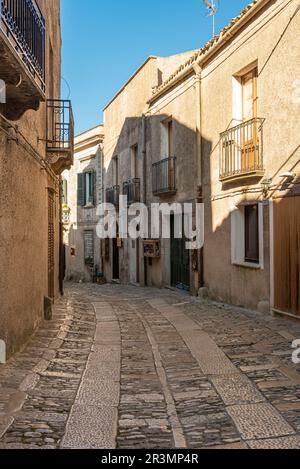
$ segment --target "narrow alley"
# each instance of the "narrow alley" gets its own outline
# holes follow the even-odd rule
[[[292,342],[300,336],[300,322],[274,318],[214,303],[200,301],[176,291],[106,285],[68,284],[65,296],[55,307],[53,322],[45,322],[22,351],[0,368],[0,449],[25,448],[116,448],[123,449],[190,448],[195,449],[214,448],[300,448],[300,366],[292,363]]]

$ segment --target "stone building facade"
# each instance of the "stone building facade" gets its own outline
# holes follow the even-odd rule
[[[16,2],[1,2],[0,17],[0,79],[4,87],[0,107],[0,318],[0,340],[5,341],[8,355],[14,353],[29,337],[44,317],[51,302],[58,298],[62,289],[62,278],[60,266],[61,243],[60,208],[60,172],[72,164],[73,119],[70,101],[60,101],[61,53],[60,0],[41,0],[39,4],[34,0],[24,3],[21,15],[17,16]],[[30,22],[22,21],[22,15],[32,18]],[[29,27],[34,28],[36,34],[30,34]]]
[[[154,201],[169,202],[205,202],[205,244],[202,250],[185,252],[183,245],[174,240],[157,240],[157,256],[144,257],[145,239],[139,242],[117,239],[110,244],[105,265],[108,279],[117,278],[124,282],[163,286],[177,286],[189,289],[193,293],[209,294],[212,298],[266,312],[274,311],[300,316],[300,273],[299,146],[296,133],[299,126],[299,76],[300,70],[299,37],[300,12],[298,0],[257,0],[244,9],[224,30],[201,49],[185,57],[176,56],[180,63],[178,67],[166,73],[159,71],[158,59],[150,58],[105,109],[105,134],[104,153],[108,201],[114,201],[116,196],[129,190],[127,182],[131,184],[130,194],[139,194],[139,199],[149,205]]]
[[[97,273],[102,273],[103,268],[102,259],[101,241],[98,237],[96,229],[98,221],[97,214],[97,206],[103,202],[104,189],[103,182],[103,142],[104,134],[102,124],[75,137],[74,158],[74,164],[72,169],[63,173],[63,205],[64,239],[66,258],[66,279],[77,281],[92,281]]]
[[[116,205],[117,212],[119,195],[128,195],[129,203],[141,202],[147,205],[152,199],[152,181],[149,155],[150,135],[152,123],[157,117],[152,118],[146,114],[148,110],[148,100],[152,93],[153,88],[160,84],[183,62],[190,56],[191,52],[182,54],[163,58],[159,57],[149,57],[134,74],[105,108],[104,115],[105,138],[104,143],[104,163],[106,202]],[[152,280],[148,276],[148,263],[143,254],[143,239],[119,239],[118,232],[116,238],[107,242],[104,251],[104,272],[108,281],[115,280],[123,283],[157,285],[162,286],[165,282],[159,271],[153,274]],[[161,115],[158,119],[164,119]],[[159,138],[156,134],[154,138]]]
[[[297,134],[300,119],[299,104],[299,74],[300,70],[299,39],[300,12],[299,2],[279,0],[273,1],[259,0],[252,3],[217,36],[179,68],[173,75],[154,91],[151,101],[152,105],[170,100],[174,107],[174,96],[192,80],[199,81],[199,123],[201,146],[198,156],[198,166],[201,176],[201,190],[205,207],[205,238],[202,267],[203,284],[212,298],[266,312],[275,311],[300,316],[299,239],[300,214],[299,205],[299,145]]]

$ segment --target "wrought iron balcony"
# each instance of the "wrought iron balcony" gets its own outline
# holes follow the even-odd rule
[[[263,129],[264,119],[260,118],[255,118],[242,123],[224,132],[220,136],[220,181],[225,183],[240,178],[262,177],[264,175],[263,150]]]
[[[117,184],[116,186],[106,189],[106,203],[114,205],[116,208],[119,207],[120,188],[119,184],[118,186]]]
[[[123,183],[123,195],[128,197],[127,198],[129,206],[131,204],[140,202],[140,179],[136,178],[134,178]]]
[[[176,157],[171,157],[160,161],[153,164],[152,168],[153,186],[153,195],[173,194],[177,192],[176,185]]]
[[[3,104],[1,111],[8,119],[14,120],[18,120],[26,110],[31,109],[37,110],[41,101],[45,101],[45,20],[41,10],[36,0],[0,0],[0,79],[4,81],[6,85],[6,104]]]
[[[74,145],[74,122],[71,101],[67,100],[47,100],[47,153],[48,161],[56,174],[61,174],[64,170],[69,169],[73,165]]]

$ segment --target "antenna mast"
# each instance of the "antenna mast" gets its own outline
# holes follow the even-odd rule
[[[208,16],[212,16],[213,22],[213,37],[215,36],[216,32],[216,26],[215,17],[217,13],[218,9],[218,1],[216,0],[203,0],[204,3],[208,11]]]

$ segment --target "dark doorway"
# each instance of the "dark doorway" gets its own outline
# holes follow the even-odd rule
[[[113,280],[118,280],[120,279],[119,260],[119,253],[118,240],[119,239],[115,238],[113,240],[113,273],[112,271]]]
[[[182,238],[175,238],[175,217],[174,214],[171,218],[171,282],[172,286],[178,288],[190,291],[190,251],[186,249],[186,244],[187,240],[184,235],[184,217],[180,215],[181,230]]]
[[[140,238],[138,238],[136,242],[136,283],[139,284],[140,282]]]
[[[55,294],[54,291],[55,288],[54,283],[55,254],[54,241],[55,232],[54,229],[54,191],[48,188],[48,294],[49,298],[54,299]]]

